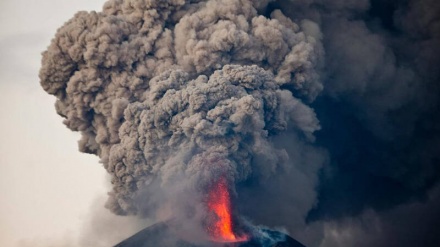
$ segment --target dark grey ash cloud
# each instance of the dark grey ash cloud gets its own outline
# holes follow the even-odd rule
[[[432,192],[439,180],[440,144],[439,103],[440,5],[436,0],[406,1],[302,0],[269,1],[229,0],[191,1],[129,1],[115,0],[106,2],[102,12],[80,12],[62,27],[43,56],[43,63],[40,76],[43,89],[57,97],[56,109],[70,129],[81,132],[83,137],[79,143],[81,151],[98,155],[112,178],[113,187],[107,206],[117,214],[158,215],[160,210],[179,211],[175,208],[163,207],[185,199],[179,196],[183,190],[190,195],[186,200],[200,200],[204,189],[220,175],[226,176],[234,192],[237,207],[254,223],[285,227],[303,242],[311,246],[333,246],[328,243],[337,243],[336,235],[328,234],[330,228],[341,233],[351,228],[348,234],[381,246],[391,239],[405,239],[405,225],[393,229],[394,221],[413,222],[424,210],[401,210],[417,205],[433,215],[439,214],[433,205],[438,201],[438,193]],[[379,233],[367,224],[349,223],[347,219],[375,222],[386,229]],[[423,221],[420,228],[429,229],[436,227],[432,221]],[[427,230],[415,236],[431,238],[432,232]],[[358,242],[345,241],[343,246],[358,246]],[[427,246],[436,246],[439,240],[434,238]]]
[[[420,218],[436,217],[438,210],[434,206],[439,194],[434,194],[430,200],[425,199],[438,183],[440,173],[439,160],[440,143],[439,112],[440,74],[438,68],[440,60],[440,6],[438,1],[276,1],[271,8],[282,7],[286,15],[295,20],[299,18],[309,18],[318,23],[322,31],[326,66],[322,77],[324,91],[312,105],[323,129],[316,134],[316,144],[327,148],[331,161],[321,170],[318,203],[308,215],[309,222],[344,222],[345,217],[354,218],[369,210],[377,213],[375,217],[364,218],[365,225],[349,224],[339,230],[353,233],[360,229],[367,229],[357,236],[357,242],[345,242],[342,246],[358,246],[363,241],[369,246],[383,246],[394,241],[399,247],[406,243],[415,243],[417,239],[432,239],[422,246],[437,246],[440,241],[433,236],[433,230],[438,227],[434,221],[424,220],[418,224],[399,224],[398,222],[413,222]],[[402,213],[397,217],[390,217],[394,210],[421,202],[421,208],[431,208],[426,212],[414,210],[407,214]],[[387,228],[382,232],[369,231],[369,220]]]

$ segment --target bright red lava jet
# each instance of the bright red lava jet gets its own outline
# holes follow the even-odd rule
[[[208,198],[208,207],[209,211],[215,214],[216,218],[213,224],[207,228],[211,236],[213,241],[222,242],[241,242],[249,240],[247,236],[236,236],[233,231],[233,226],[231,214],[231,205],[230,196],[226,180],[223,176],[214,185],[209,193]]]

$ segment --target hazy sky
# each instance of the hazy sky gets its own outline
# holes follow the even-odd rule
[[[77,152],[78,133],[73,133],[62,125],[62,118],[57,115],[53,106],[55,98],[45,93],[39,85],[38,72],[40,65],[41,53],[49,44],[57,28],[70,18],[79,10],[100,10],[104,0],[78,0],[74,1],[58,0],[1,0],[0,5],[0,93],[1,114],[0,127],[0,164],[1,168],[0,177],[1,198],[0,209],[0,246],[31,246],[33,242],[41,244],[50,241],[52,246],[57,246],[56,242],[65,239],[76,239],[81,229],[87,224],[91,209],[102,203],[98,198],[106,193],[105,171],[98,162],[98,157]]]

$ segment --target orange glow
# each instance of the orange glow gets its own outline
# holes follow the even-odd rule
[[[217,182],[212,188],[209,194],[208,201],[208,208],[210,212],[214,213],[216,217],[214,223],[208,228],[209,232],[215,241],[224,242],[234,242],[243,241],[247,240],[247,237],[238,237],[234,234],[233,229],[231,213],[231,206],[230,197],[226,181],[224,178],[220,178]]]

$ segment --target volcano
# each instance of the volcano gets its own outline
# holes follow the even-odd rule
[[[288,235],[278,231],[266,229],[259,229],[260,233],[258,237],[250,235],[249,239],[246,241],[231,243],[225,243],[210,241],[200,244],[190,243],[190,241],[182,239],[173,234],[166,222],[161,222],[145,228],[132,236],[115,245],[114,247],[148,247],[152,246],[159,247],[306,247]]]

